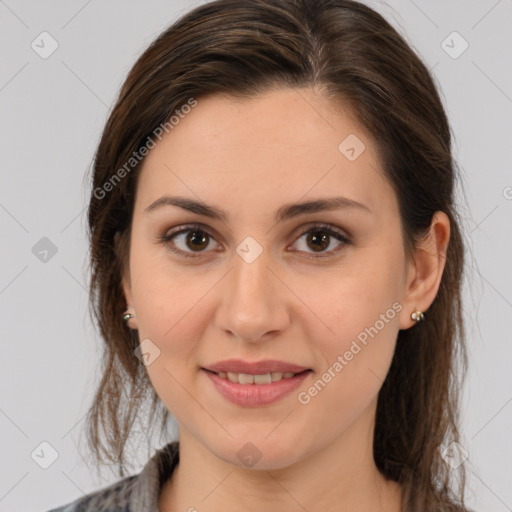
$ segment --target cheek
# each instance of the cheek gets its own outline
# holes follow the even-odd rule
[[[142,273],[145,277],[133,286],[133,290],[139,330],[139,339],[143,343],[150,339],[150,346],[159,354],[150,365],[146,366],[147,373],[156,392],[169,411],[181,419],[190,408],[191,379],[197,372],[197,351],[202,334],[207,324],[207,316],[203,314],[201,299],[212,286],[213,282],[211,278],[196,280],[169,273],[169,265],[153,265]]]
[[[297,294],[306,298],[312,310],[316,312],[325,325],[334,331],[332,339],[354,337],[359,333],[379,320],[380,316],[390,310],[386,318],[386,327],[390,323],[399,325],[392,305],[401,299],[402,267],[400,263],[401,256],[398,251],[376,254],[373,248],[356,256],[358,260],[355,264],[347,264],[330,273],[323,276],[321,280],[304,280],[303,285],[297,279]]]
[[[139,325],[139,336],[159,340],[162,344],[171,339],[179,343],[180,339],[193,339],[191,334],[197,330],[205,317],[202,315],[198,318],[196,311],[202,299],[215,284],[218,279],[215,274],[211,272],[201,271],[199,267],[180,268],[164,250],[145,247],[141,242],[138,247],[134,245],[131,257],[132,285],[132,292]],[[190,336],[186,333],[190,330]]]
[[[219,284],[219,272],[209,271],[200,267],[180,267],[161,251],[155,255],[156,251],[134,244],[131,258],[132,290],[138,325],[139,341],[150,340],[159,356],[146,368],[154,389],[171,412],[190,409],[190,396],[187,391],[192,392],[192,382],[198,370],[198,355],[203,335],[212,319],[212,307],[211,298],[216,292],[215,288]]]
[[[315,288],[303,289],[299,293],[308,298],[308,304],[321,320],[321,324],[313,319],[307,324],[309,329],[308,338],[315,341],[315,348],[321,360],[322,371],[335,372],[338,385],[334,385],[342,395],[357,387],[357,394],[364,394],[364,389],[372,390],[384,380],[392,360],[399,327],[399,314],[401,310],[402,255],[399,250],[377,251],[373,248],[365,254],[360,253],[356,264],[339,271],[336,276],[324,280]],[[314,289],[320,291],[312,293]]]
[[[335,333],[322,329],[323,335],[319,336],[311,323],[308,338],[315,341],[315,349],[321,361],[318,371],[312,384],[303,390],[299,400],[306,410],[314,411],[315,416],[325,418],[321,423],[312,425],[314,436],[327,436],[327,429],[332,435],[347,429],[365,413],[376,398],[391,365],[398,331],[398,314],[402,307],[398,299],[398,289],[390,272],[380,272],[376,274],[366,271],[348,278],[341,278],[339,282],[325,287],[322,301],[318,300],[311,308],[323,313],[323,320]]]

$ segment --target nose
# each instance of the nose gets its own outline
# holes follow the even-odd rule
[[[264,341],[277,336],[286,329],[289,323],[289,312],[287,306],[287,298],[290,292],[286,288],[282,281],[276,276],[277,272],[271,268],[271,263],[268,251],[264,250],[254,261],[248,262],[237,254],[234,255],[234,266],[225,279],[220,302],[215,317],[215,321],[218,328],[232,337],[241,341],[253,342]]]

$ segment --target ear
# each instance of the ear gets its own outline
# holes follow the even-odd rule
[[[127,307],[126,312],[133,314],[135,317],[130,318],[127,323],[128,327],[132,329],[138,329],[137,320],[135,314],[135,310],[133,306],[133,300],[129,267],[129,255],[128,253],[129,247],[126,241],[126,233],[121,234],[117,232],[114,237],[115,251],[118,258],[121,263],[122,268],[121,285],[123,292],[125,303]]]
[[[428,233],[419,243],[408,266],[405,292],[402,303],[403,307],[399,321],[399,329],[408,329],[417,323],[411,319],[411,313],[417,310],[424,312],[429,308],[437,295],[445,265],[450,233],[450,222],[448,217],[444,212],[438,211],[433,216]]]

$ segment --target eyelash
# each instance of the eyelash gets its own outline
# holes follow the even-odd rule
[[[336,239],[341,243],[338,247],[329,251],[320,253],[317,255],[306,255],[305,258],[317,260],[321,258],[329,257],[338,252],[345,246],[351,244],[351,241],[342,233],[334,229],[328,224],[317,223],[310,226],[299,234],[297,238],[298,239],[308,233],[318,231],[323,232]],[[177,254],[189,258],[196,258],[202,256],[200,251],[196,256],[171,246],[168,244],[172,239],[181,234],[191,232],[197,232],[205,234],[210,238],[214,239],[207,229],[200,224],[183,225],[172,232],[166,231],[166,234],[158,237],[158,242],[168,246],[168,249]]]

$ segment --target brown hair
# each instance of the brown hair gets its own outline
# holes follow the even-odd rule
[[[146,422],[145,435],[161,417],[160,432],[164,434],[169,414],[154,391],[143,364],[133,354],[140,340],[121,320],[126,306],[121,286],[121,272],[126,262],[139,163],[125,164],[174,113],[190,101],[218,92],[247,99],[276,87],[313,87],[329,98],[350,105],[357,118],[370,133],[378,149],[385,175],[397,193],[407,253],[412,251],[429,226],[435,211],[445,211],[451,223],[451,237],[439,291],[424,322],[399,334],[394,359],[378,397],[374,443],[374,461],[383,475],[402,484],[405,511],[441,511],[464,510],[465,465],[458,467],[460,489],[454,493],[451,480],[453,471],[439,453],[444,443],[458,440],[458,405],[460,386],[455,369],[457,365],[463,380],[467,364],[461,312],[461,285],[463,266],[463,243],[454,206],[456,167],[451,154],[451,131],[432,75],[401,35],[379,14],[363,4],[349,0],[218,0],[199,6],[175,22],[146,49],[130,71],[104,129],[94,162],[92,192],[88,211],[91,266],[91,309],[105,343],[101,379],[88,415],[88,441],[97,461],[115,463],[124,476],[125,448],[142,405],[151,399],[151,410],[141,413]]]

